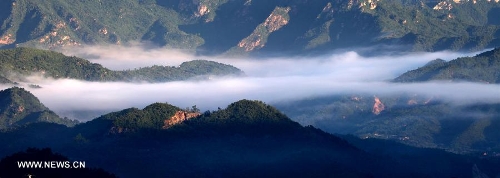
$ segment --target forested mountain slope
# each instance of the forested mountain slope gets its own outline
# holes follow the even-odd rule
[[[490,83],[500,83],[500,48],[496,48],[496,49],[482,53],[473,57],[464,57],[452,60],[448,62],[438,59],[430,62],[426,65],[414,70],[405,73],[392,80],[395,82],[422,82],[434,80],[463,81]]]
[[[185,80],[197,77],[201,78],[209,76],[227,76],[232,75],[236,76],[244,74],[241,70],[230,65],[204,60],[195,60],[182,63],[179,67],[167,66],[153,66],[130,70],[114,71],[106,68],[99,64],[93,63],[82,58],[66,56],[60,53],[51,51],[20,47],[19,48],[0,50],[0,74],[5,78],[12,80],[21,80],[25,77],[31,75],[39,75],[56,79],[65,78],[75,79],[89,81],[130,81],[163,82]]]
[[[155,177],[172,176],[177,177],[207,175],[250,177],[292,176],[297,177],[404,177],[408,176],[425,177],[470,177],[478,173],[493,176],[499,175],[498,168],[499,162],[494,158],[481,158],[457,155],[440,150],[414,148],[386,141],[374,140],[358,140],[350,138],[358,147],[339,137],[329,134],[310,126],[304,127],[293,121],[276,109],[259,101],[242,100],[231,104],[225,109],[204,112],[200,115],[178,122],[167,128],[163,127],[165,123],[178,119],[180,110],[185,115],[196,110],[186,111],[165,103],[154,103],[142,109],[132,108],[108,114],[88,122],[80,124],[72,128],[46,123],[33,124],[18,129],[0,133],[0,141],[11,146],[1,145],[4,154],[10,154],[29,146],[48,147],[75,160],[85,160],[94,167],[100,167],[120,177],[133,177],[142,176]],[[388,151],[374,151],[370,148],[379,149]]]
[[[194,50],[204,54],[242,54],[322,52],[333,49],[380,45],[390,45],[401,46],[404,50],[431,51],[448,49],[453,50],[477,50],[500,45],[500,22],[497,18],[500,14],[500,2],[493,0],[442,0],[438,1],[424,0],[407,0],[401,1],[379,0],[319,0],[315,1],[285,0],[270,1],[258,0],[214,0],[192,1],[177,0],[171,1],[139,0],[141,1],[125,0],[117,2],[108,0],[94,1],[63,0],[45,1],[17,0],[7,0],[0,3],[0,45],[4,47],[25,46],[51,48],[70,46],[106,44],[124,44],[134,41],[151,42],[159,46]]]
[[[34,95],[22,88],[15,87],[0,91],[0,130],[8,129],[32,123],[41,122],[45,122],[62,124],[68,126],[73,126],[79,122],[75,120],[71,120],[66,118],[61,118],[56,114],[48,108],[43,105]]]

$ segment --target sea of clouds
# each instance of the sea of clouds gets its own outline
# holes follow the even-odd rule
[[[446,51],[438,52],[424,52],[364,57],[353,51],[338,52],[326,55],[311,57],[236,58],[217,56],[206,57],[193,55],[185,51],[160,48],[147,48],[140,45],[133,46],[91,46],[75,49],[65,49],[63,53],[84,58],[114,70],[123,70],[156,65],[179,66],[182,62],[197,59],[205,59],[232,65],[244,71],[246,75],[242,77],[223,77],[206,80],[181,81],[161,83],[92,82],[69,79],[50,79],[37,76],[28,77],[26,84],[33,83],[40,85],[41,89],[26,88],[41,100],[43,104],[63,116],[83,121],[87,121],[106,113],[132,107],[142,108],[154,102],[166,102],[183,108],[195,105],[203,111],[226,107],[230,103],[243,99],[260,100],[270,104],[277,102],[284,102],[331,95],[353,93],[377,95],[387,95],[401,93],[413,93],[421,95],[438,96],[443,99],[455,103],[490,102],[500,102],[500,85],[476,83],[460,82],[391,83],[390,80],[407,71],[424,65],[430,61],[438,58],[449,60],[464,56],[472,56],[478,53],[470,54]],[[0,86],[3,89],[9,86]]]

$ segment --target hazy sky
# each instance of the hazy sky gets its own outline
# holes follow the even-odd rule
[[[278,101],[287,101],[309,97],[348,93],[353,93],[377,95],[406,92],[424,95],[438,95],[442,98],[452,102],[500,102],[500,85],[472,83],[434,83],[402,84],[385,82],[404,72],[423,65],[429,61],[438,58],[449,60],[461,56],[468,56],[473,55],[450,52],[420,53],[411,53],[399,56],[362,57],[355,52],[345,52],[312,58],[304,58],[234,59],[214,57],[198,57],[175,50],[155,49],[144,49],[138,46],[128,47],[87,47],[77,52],[66,51],[67,54],[86,57],[91,61],[99,63],[111,69],[123,69],[149,66],[154,64],[175,66],[185,61],[196,59],[207,59],[233,65],[243,70],[248,76],[236,78],[218,78],[207,81],[188,81],[151,84],[147,83],[101,82],[89,82],[66,79],[57,80],[49,79],[43,79],[33,76],[29,80],[40,85],[41,89],[28,89],[34,94],[48,107],[63,116],[74,117],[70,110],[99,110],[98,114],[133,107],[142,108],[154,102],[167,102],[182,108],[195,105],[202,110],[214,110],[218,107],[224,108],[229,104],[241,99],[261,100],[271,104]],[[93,118],[76,118],[82,120],[88,120]]]

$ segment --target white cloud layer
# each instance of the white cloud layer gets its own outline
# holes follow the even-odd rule
[[[142,43],[133,43],[128,46],[114,45],[96,46],[72,47],[61,49],[61,52],[67,55],[81,57],[95,63],[98,63],[112,70],[124,70],[150,66],[155,65],[176,66],[185,61],[197,59],[195,55],[190,54],[186,51],[182,50],[153,47]]]
[[[233,78],[218,78],[206,81],[184,81],[153,84],[149,83],[97,82],[89,82],[66,79],[56,80],[50,79],[40,80],[33,76],[32,80],[41,86],[41,89],[28,89],[48,107],[60,115],[72,118],[76,117],[71,111],[97,111],[93,116],[132,107],[142,108],[154,102],[166,102],[181,107],[189,107],[194,105],[203,110],[214,110],[218,107],[222,108],[233,102],[242,99],[261,100],[268,103],[287,101],[310,97],[349,93],[381,95],[405,92],[420,95],[438,96],[450,102],[458,103],[471,102],[500,102],[500,85],[491,84],[438,82],[403,84],[399,83],[391,83],[387,81],[407,71],[423,65],[429,61],[438,58],[449,60],[461,56],[474,54],[465,54],[449,52],[423,53],[409,53],[405,55],[393,56],[363,57],[354,52],[346,52],[313,58],[299,58],[291,59],[283,58],[261,59],[233,59],[212,57],[203,59],[213,60],[233,65],[245,71],[247,77]],[[160,49],[144,50],[137,47],[88,47],[79,53],[94,57],[93,62],[98,62],[109,68],[116,69],[132,68],[156,64],[163,65],[177,65],[184,61],[200,58],[192,55]],[[81,120],[89,120],[93,118],[77,118]]]

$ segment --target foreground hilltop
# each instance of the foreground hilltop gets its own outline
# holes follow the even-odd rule
[[[228,177],[266,177],[277,176],[310,177],[404,177],[408,176],[427,177],[431,176],[448,177],[483,175],[495,176],[499,174],[497,168],[500,163],[492,158],[482,159],[452,154],[439,150],[414,148],[395,143],[376,140],[362,140],[348,137],[356,146],[337,136],[332,135],[310,126],[304,127],[290,119],[276,109],[259,101],[242,100],[231,104],[227,108],[199,113],[195,106],[189,110],[183,110],[166,103],[154,103],[142,109],[131,108],[111,113],[71,128],[55,124],[45,123],[30,124],[25,127],[0,133],[0,139],[5,144],[1,146],[4,156],[32,146],[49,147],[75,160],[84,160],[93,167],[99,167],[121,177],[136,177],[140,176],[157,177],[171,176],[176,177],[190,177],[202,175],[214,175]],[[374,148],[388,151],[373,151]]]
[[[394,1],[390,0],[319,0],[315,1],[283,0],[270,1],[256,0],[220,0],[186,1],[124,0],[117,2],[108,0],[94,1],[65,1],[61,0],[47,1],[11,0],[0,2],[0,46],[7,48],[17,46],[39,46],[51,48],[70,46],[105,44],[123,44],[133,41],[148,41],[160,46],[196,50],[201,53],[216,54],[226,53],[233,54],[270,52],[274,53],[293,52],[297,53],[373,45],[387,45],[408,46],[410,50],[431,51],[447,49],[456,50],[477,50],[500,45],[500,22],[497,17],[500,16],[500,6],[497,0],[442,0],[438,1],[428,0],[417,1],[413,0]]]

